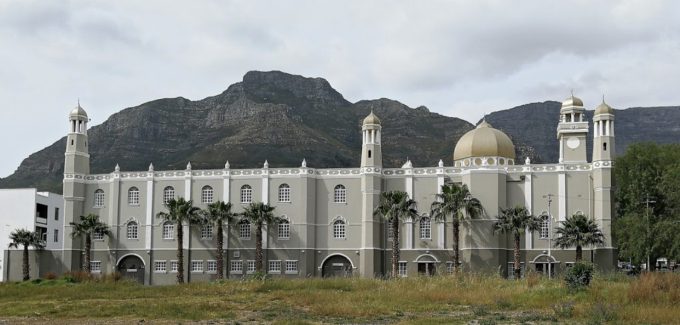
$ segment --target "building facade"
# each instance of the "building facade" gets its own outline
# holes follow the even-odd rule
[[[217,200],[232,202],[237,213],[251,202],[261,201],[272,205],[285,222],[267,227],[264,239],[265,256],[264,267],[269,274],[290,277],[342,275],[383,276],[389,271],[391,239],[384,221],[372,214],[383,191],[404,190],[417,202],[422,217],[402,223],[400,230],[402,249],[399,271],[402,276],[448,272],[452,267],[451,222],[438,222],[428,217],[431,204],[445,183],[464,183],[485,208],[485,215],[462,224],[460,244],[463,269],[511,275],[513,246],[510,237],[493,234],[492,227],[500,208],[522,205],[538,216],[546,216],[541,231],[526,235],[522,243],[522,267],[544,272],[549,264],[558,272],[573,263],[575,250],[549,249],[548,239],[556,225],[571,214],[582,213],[595,219],[605,234],[606,244],[600,247],[584,247],[584,256],[604,270],[614,269],[616,253],[612,243],[613,192],[614,111],[604,103],[597,107],[592,123],[594,142],[592,163],[586,160],[586,143],[591,123],[585,119],[585,109],[581,100],[572,96],[563,102],[557,130],[560,158],[556,164],[532,164],[529,160],[517,164],[513,144],[509,137],[484,121],[457,141],[451,165],[441,161],[434,167],[414,167],[409,160],[400,168],[382,168],[381,121],[372,112],[364,119],[361,130],[363,139],[361,165],[356,168],[325,169],[308,167],[303,159],[300,167],[270,168],[266,161],[262,168],[231,169],[228,162],[220,170],[193,170],[189,162],[185,170],[161,171],[150,165],[147,171],[123,171],[118,166],[109,174],[90,174],[86,113],[79,105],[70,114],[65,160],[64,191],[64,233],[71,233],[70,222],[90,213],[96,214],[112,228],[112,236],[95,236],[92,267],[93,272],[107,273],[117,271],[146,284],[166,284],[175,282],[176,258],[175,226],[155,216],[165,210],[164,201],[182,196],[202,208]],[[187,281],[207,281],[216,277],[215,230],[209,226],[185,225],[184,256]],[[244,220],[238,220],[225,228],[225,277],[242,277],[254,271],[255,228]],[[62,270],[79,270],[82,256],[82,240],[65,236]]]
[[[62,196],[54,193],[40,192],[33,188],[24,189],[0,189],[0,247],[2,247],[2,254],[0,254],[0,281],[7,279],[21,279],[22,275],[21,263],[23,247],[8,249],[10,242],[9,237],[11,232],[17,229],[25,229],[39,233],[45,244],[45,251],[36,254],[32,247],[30,255],[31,277],[35,278],[51,269],[58,264],[63,246],[64,217],[63,213],[64,201]]]

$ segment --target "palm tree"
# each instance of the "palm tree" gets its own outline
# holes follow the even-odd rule
[[[517,206],[512,208],[502,209],[497,222],[494,223],[493,228],[495,233],[499,233],[512,234],[514,241],[514,266],[513,270],[515,279],[520,279],[521,274],[520,255],[520,238],[521,234],[528,230],[531,232],[537,231],[540,227],[541,220],[537,217],[533,216],[524,206]]]
[[[206,210],[202,211],[204,218],[204,222],[217,225],[217,233],[216,244],[217,248],[216,253],[217,257],[217,279],[223,279],[224,269],[224,257],[223,242],[224,244],[223,228],[224,224],[230,224],[236,215],[236,213],[231,212],[232,204],[230,203],[221,201],[217,201],[208,205]]]
[[[71,237],[75,239],[81,236],[85,238],[85,243],[84,252],[85,250],[84,259],[82,265],[82,270],[85,272],[90,273],[91,250],[92,248],[92,238],[95,233],[100,233],[104,235],[110,236],[111,232],[108,226],[100,221],[98,215],[94,214],[89,214],[86,216],[81,216],[79,223],[69,222],[72,227]]]
[[[22,263],[23,281],[30,280],[29,255],[28,247],[32,246],[37,249],[41,249],[44,248],[44,243],[41,238],[40,234],[24,229],[17,229],[10,233],[9,237],[11,241],[9,245],[10,248],[19,248],[19,245],[23,245],[23,258]]]
[[[184,198],[180,197],[177,199],[169,199],[165,205],[169,212],[158,212],[157,217],[173,223],[176,227],[177,241],[177,259],[178,263],[177,278],[177,283],[184,283],[184,266],[183,243],[183,224],[186,223],[189,225],[199,219],[199,208],[193,206],[192,200],[186,201]]]
[[[582,246],[591,245],[604,245],[604,236],[599,227],[593,220],[582,214],[575,214],[566,218],[556,230],[557,236],[554,246],[564,249],[576,246],[576,257],[575,261],[578,262],[582,260]]]
[[[409,218],[416,219],[418,215],[416,208],[416,203],[414,200],[410,199],[407,193],[402,191],[392,191],[388,192],[383,192],[381,195],[379,205],[375,208],[374,213],[375,216],[380,216],[387,220],[392,230],[392,276],[397,276],[398,272],[398,262],[400,258],[400,241],[399,228],[400,220],[404,220]]]
[[[446,221],[447,217],[451,215],[453,230],[453,263],[454,271],[457,272],[459,268],[459,232],[460,224],[466,217],[475,218],[483,213],[483,208],[480,201],[472,196],[466,184],[459,185],[456,182],[449,185],[442,185],[442,193],[436,195],[436,201],[431,204],[431,216],[435,219],[441,221]]]
[[[267,204],[260,202],[254,202],[249,204],[241,214],[243,217],[247,219],[256,226],[256,246],[255,267],[257,272],[263,272],[263,253],[262,244],[263,234],[262,232],[264,224],[273,225],[278,223],[281,219],[278,217],[274,216],[273,211],[275,208]]]

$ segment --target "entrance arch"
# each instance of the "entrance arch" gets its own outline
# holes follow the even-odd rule
[[[561,261],[556,260],[554,256],[550,256],[546,254],[540,254],[533,259],[530,263],[533,264],[536,272],[541,273],[548,276],[548,270],[550,270],[550,276],[555,276],[556,269],[559,265]]]
[[[433,255],[427,254],[422,254],[416,258],[415,262],[417,263],[418,269],[418,274],[426,276],[432,276],[436,274],[436,265],[439,261]]]
[[[352,275],[353,265],[350,259],[344,255],[340,254],[335,254],[329,256],[323,261],[321,266],[322,272],[322,277],[348,277]]]
[[[117,264],[117,270],[124,278],[135,281],[141,284],[144,284],[145,268],[145,264],[142,258],[135,254],[127,254],[120,258]]]

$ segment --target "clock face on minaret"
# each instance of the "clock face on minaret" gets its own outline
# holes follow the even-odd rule
[[[577,137],[573,137],[573,136],[568,138],[566,143],[568,148],[573,149],[575,149],[579,147],[581,143],[581,142]]]

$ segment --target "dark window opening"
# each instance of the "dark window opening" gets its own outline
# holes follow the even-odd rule
[[[74,144],[74,140],[71,140],[71,146],[75,145]]]
[[[371,150],[368,150],[368,158],[371,158]]]
[[[36,204],[36,217],[39,218],[47,219],[48,213],[48,207],[47,205],[39,204],[40,203]]]
[[[607,143],[605,143],[607,142],[603,143],[603,150],[606,151],[607,149]]]
[[[54,220],[58,221],[59,219],[59,208],[57,207],[55,207],[55,211]]]

